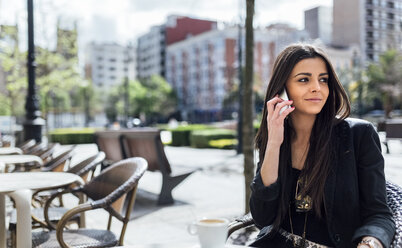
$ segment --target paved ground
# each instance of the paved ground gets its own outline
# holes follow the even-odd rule
[[[225,217],[231,220],[244,213],[244,182],[242,172],[242,165],[243,157],[232,150],[197,149],[182,147],[166,147],[166,152],[169,160],[174,167],[195,167],[203,169],[196,172],[183,182],[173,191],[173,195],[177,202],[171,206],[160,207],[155,204],[156,196],[160,189],[161,173],[147,172],[141,180],[133,217],[128,226],[125,239],[125,245],[142,245],[154,243],[165,243],[170,244],[185,243],[195,241],[197,238],[187,233],[187,225],[198,218],[205,217]],[[402,143],[398,141],[390,141],[390,154],[384,154],[385,160],[385,170],[387,179],[402,186]],[[87,216],[87,226],[94,227],[106,224],[107,217],[103,211],[95,211]],[[87,151],[86,154],[96,151],[96,147],[88,145],[78,148]],[[119,232],[121,226],[115,225],[112,230]]]

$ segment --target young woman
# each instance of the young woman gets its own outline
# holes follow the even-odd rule
[[[395,225],[390,210],[387,205],[384,172],[384,163],[378,136],[372,125],[368,122],[356,119],[346,119],[350,113],[350,105],[346,94],[329,60],[322,50],[313,46],[300,44],[287,47],[279,55],[274,64],[273,73],[267,89],[261,125],[256,137],[256,147],[259,152],[259,161],[256,175],[251,186],[252,192],[250,207],[253,218],[257,226],[262,229],[256,240],[251,246],[260,247],[389,247],[395,231]],[[290,100],[285,100],[278,97],[285,90]]]

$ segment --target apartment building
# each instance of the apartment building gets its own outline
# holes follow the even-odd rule
[[[223,120],[224,108],[223,103],[226,96],[238,82],[238,43],[238,27],[226,27],[223,29],[217,29],[205,32],[195,37],[178,42],[168,46],[166,52],[166,79],[176,91],[178,98],[178,108],[181,113],[184,120],[188,120],[194,122],[205,122]],[[276,56],[283,47],[291,43],[309,39],[307,33],[303,31],[297,30],[286,25],[277,24],[263,29],[259,29],[255,31],[255,50],[254,55],[255,87],[259,90],[264,91],[268,82],[273,63]],[[241,51],[245,51],[243,42]]]
[[[135,63],[135,49],[132,45],[124,46],[114,43],[90,43],[87,47],[86,52],[85,73],[87,78],[91,78],[93,85],[102,89],[107,89],[115,85],[122,83],[126,76],[129,80],[133,80],[136,78]]]
[[[314,8],[309,9],[304,12],[305,22],[305,29],[308,33],[311,39],[319,39],[325,44],[331,44],[332,40],[332,7],[323,6],[319,6]]]
[[[388,49],[396,49],[402,51],[402,0],[334,0],[333,5],[333,44],[339,46],[348,46],[354,44],[358,45],[361,51],[363,61],[371,60],[378,61],[380,55]]]
[[[165,77],[166,46],[185,39],[193,37],[202,33],[216,28],[216,21],[204,20],[182,16],[172,15],[167,18],[166,23],[157,26],[153,26],[147,33],[139,37],[137,41],[137,74],[138,78],[146,78],[156,74]]]

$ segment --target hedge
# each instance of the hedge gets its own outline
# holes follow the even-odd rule
[[[193,131],[190,135],[190,143],[191,147],[200,148],[211,148],[210,141],[214,140],[227,139],[235,139],[236,137],[236,133],[234,130],[220,129],[212,129],[208,130],[201,130]]]
[[[222,149],[234,149],[237,147],[238,143],[237,139],[220,139],[216,140],[210,140],[208,143],[209,147],[213,148]]]
[[[195,125],[190,125],[180,126],[176,128],[168,130],[171,131],[172,137],[172,141],[170,145],[175,146],[190,146],[190,135],[193,131],[198,130],[202,130],[213,129],[213,127],[207,125],[197,124],[193,124]]]
[[[50,132],[49,133],[49,137],[51,142],[55,143],[66,144],[79,144],[94,143],[95,141],[94,134],[96,130],[92,128],[64,128],[60,129],[56,129]]]

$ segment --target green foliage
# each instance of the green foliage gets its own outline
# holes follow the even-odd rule
[[[5,87],[5,92],[0,94],[0,100],[2,104],[0,106],[0,112],[6,114],[17,116],[22,116],[24,113],[24,107],[27,83],[26,76],[26,53],[19,50],[18,45],[18,29],[14,26],[2,26],[1,27],[0,37],[5,38],[10,42],[0,43],[0,63],[1,69],[4,73]]]
[[[366,97],[367,100],[381,99],[385,112],[387,118],[389,115],[395,104],[401,106],[402,102],[401,103],[402,79],[402,54],[395,50],[389,50],[380,56],[379,63],[373,63],[369,65],[367,70]]]
[[[198,130],[191,132],[190,137],[190,143],[191,147],[200,148],[207,148],[211,147],[210,145],[210,141],[214,140],[227,139],[235,139],[237,133],[233,130],[221,129],[210,129],[208,130]]]
[[[51,142],[63,144],[80,144],[93,143],[95,142],[94,135],[96,130],[92,128],[64,128],[62,129],[56,129],[50,132],[49,131],[49,135]]]
[[[171,145],[174,146],[190,146],[190,135],[193,131],[200,130],[212,129],[213,127],[205,125],[199,124],[194,124],[192,125],[188,125],[180,126],[174,129],[169,129],[169,131],[171,131],[172,136],[172,140]]]
[[[219,139],[217,140],[211,140],[208,142],[208,146],[212,148],[223,149],[235,149],[238,143],[237,139]]]
[[[131,81],[127,84],[124,82],[112,89],[108,97],[108,101],[106,107],[106,111],[109,121],[115,121],[118,115],[124,115],[124,100],[125,94],[128,94],[129,102],[129,115],[132,117],[137,117],[143,114],[147,120],[145,121],[160,117],[166,117],[175,110],[176,102],[176,96],[171,86],[160,76],[152,76],[150,79],[141,81]]]
[[[38,47],[37,49],[37,67],[36,71],[37,79],[36,81],[39,89],[40,100],[40,106],[42,111],[45,115],[50,111],[57,113],[68,111],[77,106],[77,99],[81,98],[79,88],[88,84],[80,75],[78,71],[78,64],[76,58],[67,58],[62,54],[50,51],[46,49]],[[60,37],[60,39],[66,38],[68,37]]]

